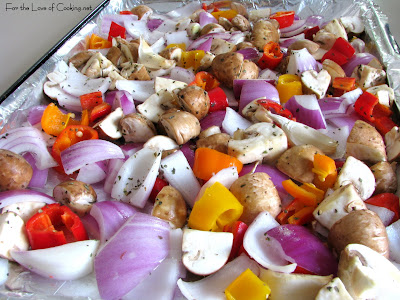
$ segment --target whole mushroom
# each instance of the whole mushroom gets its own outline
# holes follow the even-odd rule
[[[5,149],[0,149],[0,191],[24,189],[28,186],[33,174],[33,170],[30,164],[20,155]]]
[[[264,19],[259,19],[254,25],[253,30],[251,36],[251,41],[256,48],[260,51],[263,51],[264,46],[269,42],[272,41],[278,43],[279,41],[280,36],[278,30],[274,25],[273,23],[269,21]]]
[[[231,137],[228,134],[224,133],[218,133],[210,135],[204,138],[200,138],[196,143],[197,148],[210,148],[226,154],[228,153],[228,143]]]
[[[275,218],[281,212],[281,200],[275,187],[268,174],[263,172],[258,172],[254,173],[249,173],[240,177],[234,181],[230,188],[230,190],[243,206],[243,213],[239,219],[249,225],[252,222],[260,212],[267,211]]]
[[[153,123],[148,119],[142,115],[138,113],[132,113],[123,117],[120,121],[121,131],[124,138],[126,142],[134,142],[138,143],[145,142],[152,137],[156,135],[156,129]]]
[[[395,171],[391,164],[388,162],[380,162],[370,167],[375,179],[376,184],[374,194],[387,193],[395,193],[398,187],[397,179]]]
[[[197,137],[201,130],[200,124],[198,119],[192,114],[188,112],[177,110],[171,109],[160,116],[160,120],[159,122],[166,132],[168,136],[176,141],[178,145],[184,144],[191,139]]]
[[[193,114],[196,118],[200,120],[206,116],[209,110],[210,104],[210,99],[207,92],[201,88],[195,85],[191,85],[193,86],[188,86],[179,91],[177,95],[178,97],[177,101],[181,108]]]

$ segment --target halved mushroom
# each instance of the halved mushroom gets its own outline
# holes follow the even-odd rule
[[[321,48],[327,50],[331,49],[337,38],[338,37],[334,34],[323,30],[319,30],[315,35],[314,34],[313,41],[319,44]]]
[[[390,163],[385,161],[386,162],[379,162],[370,167],[370,168],[374,175],[376,183],[376,187],[374,193],[374,194],[387,193],[395,193],[398,186],[397,179],[395,171],[393,167]],[[392,163],[395,165],[397,163]]]
[[[124,116],[120,121],[121,131],[124,138],[126,142],[131,142],[138,143],[145,142],[152,137],[156,135],[156,129],[153,123],[148,119],[142,115],[138,113],[132,113]]]
[[[111,47],[106,55],[106,58],[110,60],[115,66],[119,67],[121,58],[123,54],[122,53],[122,52],[118,47],[114,46],[112,47]]]
[[[367,209],[366,205],[359,195],[355,188],[352,184],[348,184],[343,186],[336,190],[324,199],[317,207],[313,212],[315,219],[326,228],[329,229],[339,220],[351,212],[356,210]]]
[[[294,146],[288,149],[281,154],[278,160],[276,165],[279,170],[293,179],[305,183],[311,183],[314,179],[316,173],[312,172],[314,158],[315,154],[324,154],[320,149],[312,145],[300,145],[298,146]]]
[[[228,153],[228,143],[231,138],[228,134],[224,133],[218,133],[202,138],[200,138],[196,143],[197,148],[210,148],[226,154]]]
[[[316,300],[353,300],[353,299],[348,292],[342,281],[341,281],[339,277],[335,277],[319,291],[315,299]]]
[[[191,113],[197,117],[200,120],[206,116],[209,110],[210,106],[210,99],[207,92],[201,88],[195,85],[191,85],[193,86],[188,86],[179,91],[177,95],[178,96],[177,101],[181,108]]]
[[[97,195],[95,191],[92,186],[80,181],[74,180],[68,180],[61,183],[54,187],[53,192],[53,196],[56,201],[65,205],[69,207],[73,211],[77,214],[82,217],[89,212],[92,206],[97,200]]]
[[[383,69],[379,69],[366,65],[358,65],[354,70],[351,76],[352,77],[356,78],[356,82],[361,89],[366,89],[377,85],[384,84],[386,80],[386,73]]]
[[[391,107],[395,99],[394,92],[393,88],[390,87],[386,84],[382,84],[380,85],[371,87],[367,89],[367,93],[368,92],[377,96],[379,100],[379,103],[388,107]]]
[[[179,146],[180,145],[184,144],[191,139],[197,137],[199,134],[201,129],[200,124],[198,120],[195,116],[190,113],[184,111],[174,110],[172,111],[168,111],[161,115],[159,121],[162,126],[165,130],[168,136],[175,140]]]
[[[271,123],[261,122],[249,126],[246,130],[240,131],[240,134],[235,134],[234,138],[228,142],[228,154],[237,158],[243,163],[245,164],[257,161],[261,161],[274,162],[287,148],[287,138],[283,131],[277,126]]]
[[[364,200],[368,199],[373,193],[375,189],[375,178],[372,172],[368,166],[361,161],[349,155],[346,160],[338,175],[337,179],[334,185],[334,189],[337,189],[341,187],[350,183],[354,185],[358,192],[361,198]]]
[[[160,77],[156,77],[154,81],[154,88],[156,93],[158,93],[163,90],[166,90],[170,92],[174,92],[175,90],[179,90],[184,89],[187,85],[187,83],[180,81],[167,78]]]
[[[194,40],[195,39],[199,36],[201,31],[201,27],[199,23],[190,23],[186,29],[186,31],[190,39]]]
[[[153,10],[149,7],[145,5],[138,5],[131,9],[132,14],[137,15],[139,19],[139,20],[145,15],[151,15],[153,12]]]
[[[73,64],[75,68],[79,68],[85,64],[87,63],[87,62],[95,53],[91,51],[81,51],[69,58],[68,62]]]
[[[225,30],[221,25],[213,23],[210,23],[206,25],[201,29],[200,34],[201,36],[212,33],[218,33],[225,32]]]
[[[230,52],[236,51],[236,45],[225,40],[217,38],[213,38],[210,51],[212,54],[217,55]]]
[[[322,64],[322,69],[326,70],[329,74],[331,77],[331,84],[335,78],[338,77],[346,77],[346,75],[342,67],[335,62],[329,59],[325,59]]]
[[[230,8],[238,12],[238,14],[240,14],[246,18],[248,17],[248,14],[247,9],[244,5],[243,3],[237,2],[231,2],[230,4]]]
[[[128,61],[134,63],[138,61],[139,53],[139,45],[140,44],[131,42],[132,43],[124,43],[120,42],[119,45],[120,48],[123,55],[121,58],[120,64],[121,63],[126,62]]]
[[[340,22],[348,33],[352,33],[359,34],[363,32],[365,28],[364,24],[360,16],[344,16],[339,19]]]
[[[271,8],[262,8],[255,10],[251,10],[249,13],[249,21],[253,23],[256,23],[258,20],[263,19],[268,19],[271,14]]]
[[[226,18],[220,16],[218,19],[218,24],[222,26],[223,26],[226,31],[230,31],[233,26],[231,22]]]
[[[389,131],[385,135],[386,150],[388,161],[391,161],[389,162],[396,160],[400,157],[400,132],[399,127],[395,126]]]
[[[122,137],[122,133],[121,133],[119,124],[124,115],[123,112],[122,108],[119,107],[116,109],[107,116],[102,120],[93,126],[93,128],[97,129],[99,132],[99,136],[107,140],[116,140]]]
[[[166,111],[171,108],[179,108],[175,103],[175,95],[167,90],[161,90],[156,93],[152,95],[142,103],[138,105],[136,109],[140,113],[152,122],[157,123],[161,115]]]
[[[248,20],[243,16],[239,14],[238,14],[233,18],[232,18],[231,22],[233,26],[243,32],[248,31],[251,29],[251,26]]]
[[[157,135],[147,140],[149,141],[147,141],[143,146],[145,148],[150,148],[156,150],[158,151],[156,152],[162,151],[162,158],[164,158],[169,155],[173,153],[179,149],[179,145],[171,138],[163,135]]]
[[[298,40],[291,44],[288,48],[288,53],[293,50],[299,50],[305,48],[307,49],[310,54],[314,54],[320,47],[320,45],[319,44],[312,41],[310,40],[305,39],[301,40]]]
[[[399,294],[400,278],[400,271],[386,258],[370,248],[360,244],[350,244],[341,252],[338,269],[338,276],[341,279],[347,290],[354,299],[397,299]]]
[[[199,135],[199,139],[202,139],[207,138],[207,137],[212,135],[221,133],[221,130],[219,126],[213,125],[215,126],[210,126],[210,127],[204,130],[203,129]]]
[[[260,19],[254,25],[253,30],[251,34],[251,41],[256,48],[260,51],[263,51],[264,46],[269,42],[272,41],[278,43],[280,37],[279,33],[277,29],[273,24],[273,23],[268,20]]]
[[[169,60],[175,60],[176,62],[180,62],[182,55],[183,50],[181,48],[177,47],[169,47],[171,48],[167,48],[160,52],[160,56],[161,56]]]
[[[351,131],[347,140],[346,147],[346,157],[352,156],[362,161],[369,163],[375,163],[387,160],[385,146],[383,139],[379,132],[372,126],[365,122],[361,120],[357,120],[354,125]]]
[[[91,57],[87,62],[85,66],[82,68],[81,73],[89,77],[90,78],[107,77],[108,75],[111,71],[117,71],[118,73],[118,70],[114,64],[103,55],[99,52],[98,52],[91,56]]]
[[[130,62],[126,62],[122,64],[121,65],[122,69],[121,72],[121,76],[129,80],[139,80],[144,81],[151,80],[151,79],[147,70],[144,66],[144,65],[139,64]]]
[[[324,97],[329,86],[331,81],[331,77],[327,70],[322,69],[319,73],[317,71],[313,70],[304,71],[301,75],[301,81],[303,84],[303,90],[305,94],[314,94],[316,95],[318,99],[320,99]]]
[[[336,19],[333,19],[325,25],[322,29],[323,30],[327,32],[329,32],[333,34],[337,37],[341,37],[345,39],[346,40],[348,40],[347,33],[344,27],[339,20],[335,18]]]

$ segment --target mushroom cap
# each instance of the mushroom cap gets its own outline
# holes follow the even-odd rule
[[[142,115],[138,113],[132,113],[123,117],[120,121],[121,131],[124,138],[126,142],[136,142],[138,143],[145,142],[156,135],[156,129],[153,123],[148,119]]]
[[[213,73],[218,80],[223,83],[228,87],[233,87],[233,80],[239,78],[241,73],[244,60],[244,56],[242,54],[235,52],[226,53],[217,55],[214,59],[211,65]]]
[[[160,115],[160,124],[165,130],[168,136],[176,141],[178,145],[182,145],[191,139],[197,137],[200,133],[201,130],[200,123],[196,117],[192,114],[188,112],[178,110],[166,111],[161,117]]]
[[[251,36],[251,41],[254,45],[259,51],[263,51],[264,46],[269,42],[272,41],[278,43],[279,43],[280,35],[277,28],[275,27],[273,23],[269,21],[264,19],[259,19],[254,25],[253,30]]]
[[[188,86],[179,91],[177,95],[178,96],[177,101],[181,108],[191,113],[195,116],[200,120],[206,116],[209,110],[210,104],[210,99],[207,92],[198,86],[192,85],[193,86]]]
[[[33,170],[30,164],[25,160],[23,156],[5,149],[0,149],[0,191],[14,190],[21,189],[25,189],[28,185],[31,179],[33,174]]]

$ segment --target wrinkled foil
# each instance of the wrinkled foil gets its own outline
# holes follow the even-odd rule
[[[384,65],[387,72],[388,83],[395,90],[396,106],[398,111],[400,98],[400,53],[399,48],[390,32],[387,16],[383,14],[379,7],[371,0],[265,0],[255,1],[241,0],[250,9],[256,9],[262,7],[271,7],[273,12],[283,10],[294,10],[302,18],[312,15],[320,15],[324,17],[324,21],[328,21],[334,18],[351,15],[360,15],[364,22],[366,35],[366,45],[370,52],[376,56]],[[43,92],[43,85],[47,80],[46,75],[54,70],[57,62],[68,59],[72,55],[85,49],[86,37],[92,33],[96,33],[97,27],[100,23],[103,15],[116,13],[122,10],[129,10],[136,5],[145,4],[160,13],[168,12],[189,2],[187,1],[170,1],[166,2],[146,0],[111,0],[109,5],[102,10],[99,14],[71,38],[65,42],[57,52],[52,56],[8,97],[0,104],[0,134],[25,123],[30,107],[42,104],[48,104],[48,100]],[[0,298],[15,299],[100,299],[97,288],[95,278],[93,274],[76,281],[64,281],[50,280],[29,272],[14,263],[10,263],[9,276],[5,286],[0,287]]]

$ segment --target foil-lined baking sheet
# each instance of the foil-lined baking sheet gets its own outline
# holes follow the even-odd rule
[[[310,15],[320,15],[324,17],[324,21],[328,21],[334,18],[351,15],[360,15],[364,21],[367,43],[367,48],[383,62],[386,69],[389,85],[394,89],[397,107],[399,107],[400,95],[400,54],[399,49],[389,29],[388,19],[372,0],[277,0],[253,1],[241,0],[250,9],[256,9],[262,7],[271,7],[272,11],[287,10],[295,10],[300,17],[306,17]],[[103,9],[76,33],[62,44],[54,54],[45,61],[40,62],[41,66],[10,95],[4,99],[0,106],[0,134],[12,128],[19,126],[26,121],[28,108],[37,105],[49,103],[43,92],[43,85],[46,80],[46,75],[54,70],[57,62],[68,59],[71,55],[85,48],[87,35],[97,32],[97,27],[100,23],[103,15],[117,13],[121,10],[128,10],[139,4],[147,4],[161,14],[188,3],[180,1],[170,1],[166,2],[146,0],[111,0],[107,6]],[[9,279],[0,289],[0,298],[19,299],[99,299],[95,278],[93,274],[77,281],[60,281],[47,279],[29,272],[16,264],[10,263]]]

